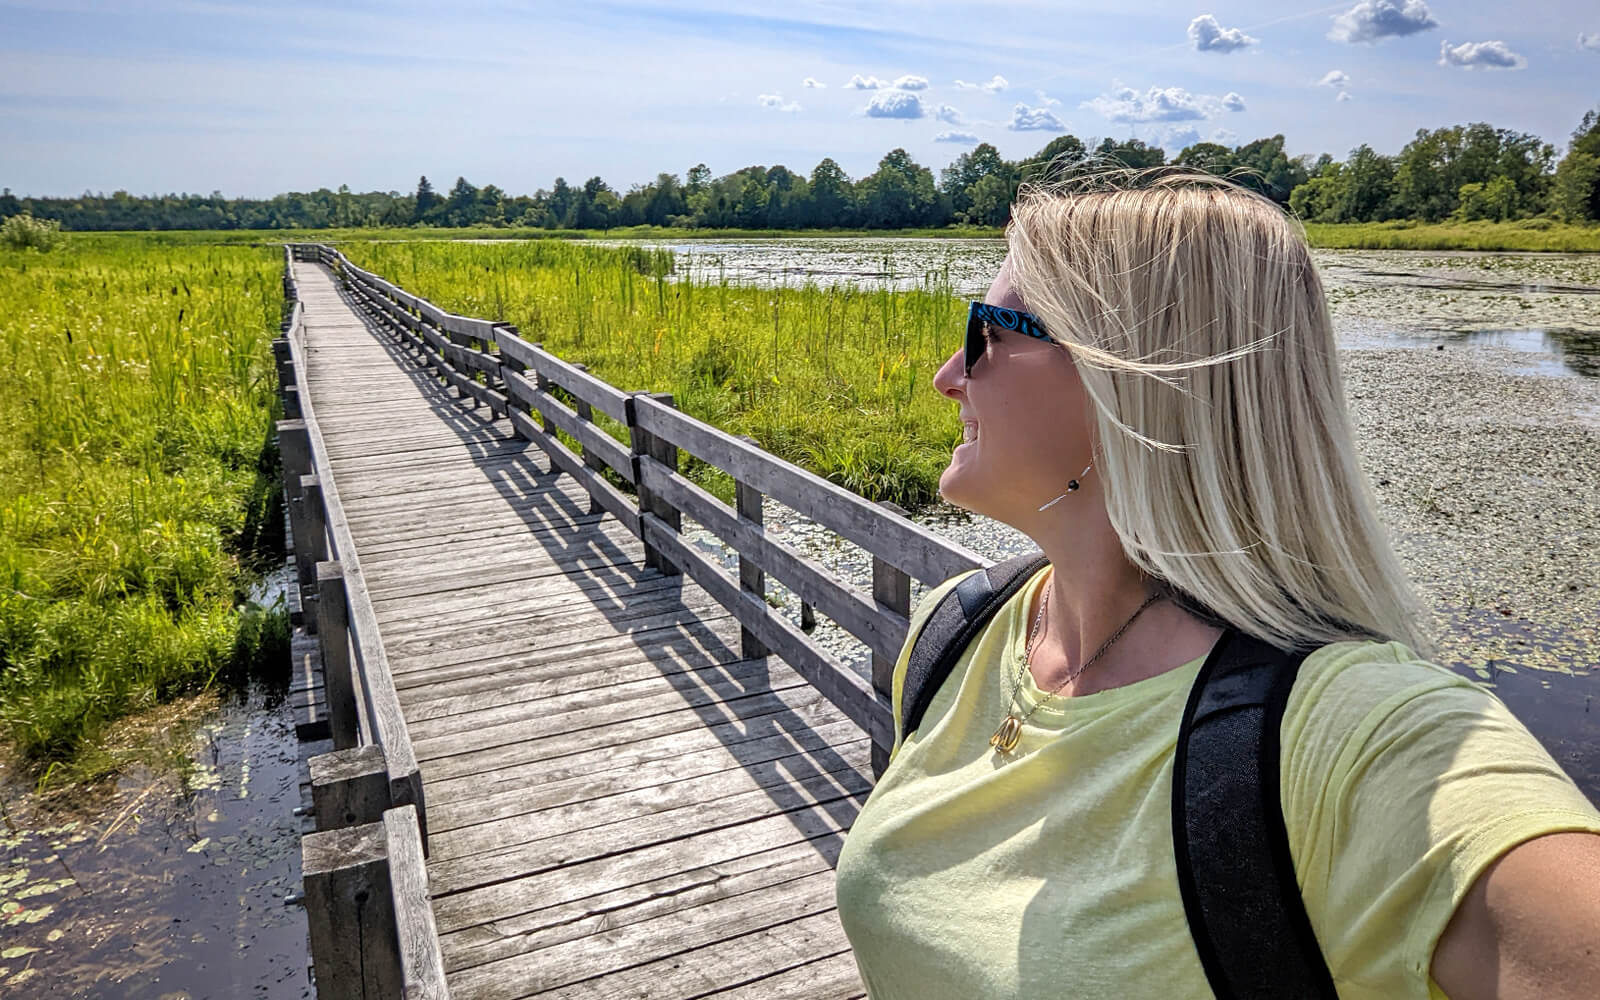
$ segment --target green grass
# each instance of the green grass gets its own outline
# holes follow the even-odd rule
[[[752,436],[767,450],[869,498],[914,507],[934,499],[939,476],[960,436],[957,408],[932,388],[932,375],[958,346],[966,317],[944,273],[924,274],[916,291],[805,285],[767,290],[711,280],[669,280],[670,254],[641,247],[603,248],[568,242],[541,241],[510,244],[420,243],[348,244],[342,248],[354,262],[453,312],[513,323],[526,337],[624,390],[670,392],[679,408],[733,434]],[[689,467],[690,474],[727,497],[732,486],[709,469]]]
[[[1310,223],[1306,225],[1308,239],[1314,247],[1333,249],[1469,250],[1480,251],[1600,252],[1600,225],[1569,225],[1546,219],[1530,219],[1511,222],[1474,221],[1427,224],[1403,220],[1381,223],[1325,224]]]
[[[66,248],[49,253],[0,250],[0,730],[33,761],[70,761],[110,720],[158,701],[206,686],[219,675],[287,657],[287,621],[283,611],[244,607],[242,598],[258,571],[283,552],[275,450],[271,443],[276,380],[269,345],[282,315],[281,250],[219,247],[161,248],[145,240],[115,243],[73,235]]]

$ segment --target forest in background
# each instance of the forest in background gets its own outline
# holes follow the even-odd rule
[[[1022,182],[1115,167],[1185,166],[1231,178],[1285,206],[1307,223],[1506,220],[1542,217],[1578,224],[1600,222],[1600,111],[1589,111],[1574,131],[1564,155],[1537,136],[1477,123],[1420,131],[1398,154],[1388,157],[1362,144],[1341,161],[1328,154],[1289,156],[1282,134],[1233,147],[1202,141],[1173,155],[1136,139],[1086,144],[1073,135],[1058,136],[1032,157],[1008,162],[987,142],[959,156],[937,176],[900,148],[885,154],[874,173],[852,180],[832,158],[825,158],[806,176],[783,166],[750,166],[716,178],[704,163],[621,192],[597,175],[576,186],[562,178],[530,195],[511,195],[492,183],[479,187],[460,177],[448,191],[438,192],[424,175],[413,192],[351,192],[347,186],[259,199],[187,194],[136,196],[124,191],[67,198],[28,198],[0,192],[0,219],[20,215],[57,221],[66,230],[207,230],[384,227],[529,227],[550,230],[597,230],[646,225],[700,229],[893,229],[1003,225]]]

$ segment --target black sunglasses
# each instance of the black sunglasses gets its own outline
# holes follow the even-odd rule
[[[970,377],[975,364],[986,355],[986,339],[983,329],[986,323],[1008,331],[1018,332],[1037,339],[1050,340],[1039,318],[1027,312],[1022,312],[974,300],[970,304],[964,351],[964,367],[966,376]]]

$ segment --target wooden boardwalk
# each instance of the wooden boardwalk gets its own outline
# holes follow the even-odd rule
[[[609,515],[590,514],[589,496],[486,410],[471,410],[361,316],[324,266],[300,261],[293,266],[303,308],[310,396],[366,580],[427,793],[428,884],[451,996],[458,998],[577,997],[858,997],[864,994],[834,907],[834,863],[873,781],[867,735],[779,658],[740,659],[740,627],[725,609],[687,578],[643,569],[643,545]]]

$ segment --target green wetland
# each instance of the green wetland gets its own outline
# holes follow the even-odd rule
[[[304,997],[304,916],[277,901],[298,883],[295,749],[286,708],[256,676],[284,658],[281,614],[250,589],[282,556],[275,521],[271,339],[281,309],[279,249],[94,236],[51,255],[0,254],[5,392],[0,394],[0,557],[5,558],[0,709],[13,755],[1,760],[0,995]],[[1592,710],[1600,609],[1600,255],[1319,250],[1364,465],[1399,550],[1433,614],[1441,661],[1495,688],[1592,796],[1600,796],[1600,723]],[[922,522],[996,558],[1027,544],[1005,528],[937,503],[933,488],[959,432],[953,406],[931,389],[932,372],[959,345],[966,297],[981,295],[1004,251],[999,239],[814,238],[650,241],[596,247],[598,241],[341,243],[354,260],[451,310],[503,320],[623,388],[673,392],[679,406],[868,495],[913,506]],[[769,507],[768,528],[862,580],[866,563],[790,512]],[[96,777],[72,803],[33,793]],[[729,485],[704,467],[692,472],[724,493]],[[786,613],[799,616],[793,597],[773,588]]]

